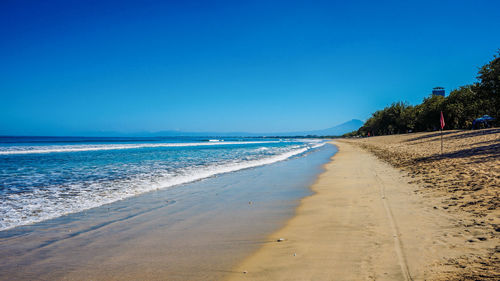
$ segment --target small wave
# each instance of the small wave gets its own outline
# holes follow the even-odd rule
[[[79,145],[61,146],[57,145],[53,146],[48,146],[10,147],[5,150],[0,150],[0,155],[32,154],[51,153],[76,152],[94,151],[111,150],[131,149],[146,148],[171,147],[187,147],[204,146],[227,145],[243,145],[252,144],[275,143],[279,143],[279,141],[260,141],[234,142],[212,141],[210,142],[182,143],[178,143],[138,144],[110,145],[97,145],[93,146],[85,145]]]
[[[323,146],[327,143],[325,142],[322,143],[313,145],[310,147],[312,148],[315,149],[313,148],[318,148]]]
[[[259,159],[244,161],[239,161],[218,165],[213,165],[202,167],[187,167],[179,173],[175,175],[168,174],[152,183],[148,175],[136,179],[128,183],[128,187],[107,193],[100,193],[98,197],[93,193],[82,193],[78,196],[53,201],[46,198],[42,191],[38,190],[32,196],[23,199],[18,197],[14,205],[8,204],[0,206],[0,210],[3,216],[0,220],[0,231],[9,229],[18,226],[30,224],[97,207],[111,203],[144,193],[159,189],[167,188],[211,177],[217,175],[270,164],[285,160],[303,153],[314,148],[314,146],[308,146],[306,147],[294,148],[283,153]],[[74,190],[79,190],[81,186],[75,185],[67,188]],[[52,197],[57,194],[57,190],[50,191]],[[89,190],[100,190],[96,187]],[[94,183],[91,185],[99,185],[99,183]]]

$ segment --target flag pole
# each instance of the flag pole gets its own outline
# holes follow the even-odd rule
[[[441,110],[440,115],[440,120],[441,142],[441,155],[443,155],[443,131],[445,124],[444,115],[443,117],[443,113]]]
[[[443,153],[443,129],[439,130],[441,131],[441,156]]]

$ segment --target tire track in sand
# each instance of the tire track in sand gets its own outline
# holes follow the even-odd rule
[[[390,207],[390,205],[385,193],[385,186],[384,182],[380,177],[374,168],[375,177],[378,183],[380,190],[380,194],[387,216],[393,235],[394,240],[394,244],[398,260],[405,281],[413,281],[412,277],[411,277],[400,237],[400,233]]]

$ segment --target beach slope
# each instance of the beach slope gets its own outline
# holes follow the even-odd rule
[[[370,153],[352,144],[341,142],[334,142],[340,150],[325,167],[325,172],[320,175],[312,188],[314,194],[303,199],[293,218],[280,230],[273,234],[260,249],[237,266],[229,276],[228,280],[424,280],[443,270],[441,260],[445,257],[459,254],[457,248],[451,246],[457,238],[447,234],[454,228],[453,221],[442,209],[435,208],[434,201],[415,192],[416,186],[409,183],[401,171],[380,160]]]
[[[435,207],[444,210],[453,219],[455,227],[444,235],[450,246],[461,250],[459,255],[449,256],[441,262],[447,266],[438,276],[434,276],[432,280],[500,280],[500,131],[499,127],[479,130],[449,130],[442,132],[428,132],[341,140],[365,149],[384,161],[405,172],[409,181],[415,184],[418,188],[417,192],[425,198],[437,200]],[[450,236],[459,238],[457,242],[450,240]],[[443,145],[441,150],[441,140]]]

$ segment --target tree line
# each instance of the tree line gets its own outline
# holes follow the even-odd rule
[[[446,124],[445,129],[471,129],[474,120],[484,115],[488,115],[494,118],[493,125],[499,125],[500,97],[500,49],[493,59],[479,69],[476,83],[469,85],[462,86],[454,90],[446,97],[436,95],[432,95],[425,98],[421,104],[413,106],[405,102],[396,102],[381,110],[375,111],[359,130],[352,132],[344,136],[352,136],[383,135],[427,131],[433,131],[440,128],[440,112],[442,111]]]

